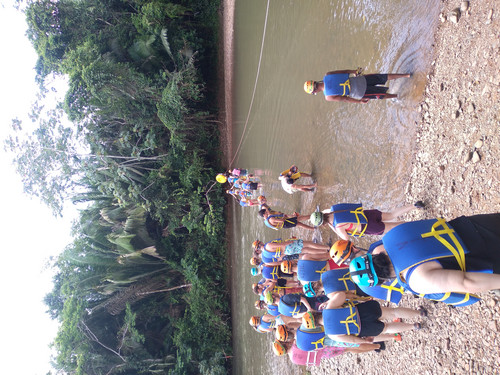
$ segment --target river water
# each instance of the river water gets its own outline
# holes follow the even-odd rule
[[[435,0],[270,0],[258,80],[257,75],[268,0],[236,0],[234,31],[235,42],[233,116],[233,151],[238,152],[233,166],[256,170],[264,185],[260,193],[267,195],[272,207],[284,212],[312,213],[318,205],[323,209],[337,202],[362,202],[368,208],[389,209],[404,202],[406,184],[411,168],[412,150],[418,104],[422,97],[432,59],[432,44],[441,4]],[[250,276],[251,243],[256,239],[268,241],[274,238],[294,235],[311,240],[311,234],[295,229],[278,232],[265,228],[254,207],[242,208],[234,207],[231,262],[232,266],[233,374],[293,374],[302,371],[283,357],[275,357],[270,350],[271,335],[258,334],[247,324],[251,315],[259,315],[253,306],[256,297],[251,290],[251,284],[259,280]],[[325,101],[322,94],[315,96],[307,95],[303,90],[303,82],[310,79],[320,80],[327,71],[353,68],[364,67],[366,73],[412,73],[412,78],[390,81],[389,92],[398,94],[398,100],[371,101],[367,104],[333,103]],[[304,172],[312,172],[319,186],[315,193],[296,193],[290,196],[282,190],[277,175],[294,163]],[[334,236],[324,230],[320,234],[325,242]],[[252,93],[255,85],[256,89],[251,110]]]

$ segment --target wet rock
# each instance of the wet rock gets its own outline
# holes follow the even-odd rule
[[[449,20],[454,23],[458,23],[459,20],[461,15],[460,8],[454,8],[450,13],[448,17]]]
[[[485,23],[488,24],[490,24],[492,20],[493,13],[493,9],[490,9],[489,13],[488,11],[487,19]]]
[[[474,151],[472,157],[472,162],[475,163],[479,162],[481,159],[479,153],[476,151]]]

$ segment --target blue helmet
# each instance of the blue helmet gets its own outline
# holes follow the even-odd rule
[[[350,264],[349,267],[350,274],[353,282],[361,286],[373,286],[378,284],[378,278],[373,265],[372,254],[367,254],[353,259]]]
[[[259,271],[257,267],[253,267],[252,266],[251,271],[252,276],[254,276],[258,275]]]

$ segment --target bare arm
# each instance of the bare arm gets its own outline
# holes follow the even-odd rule
[[[347,225],[341,225],[334,227],[332,224],[328,223],[330,227],[337,235],[343,239],[348,241],[349,240],[349,236],[347,232],[344,227]]]
[[[326,75],[337,74],[356,74],[357,72],[357,70],[338,70],[334,71],[331,71],[326,73]]]

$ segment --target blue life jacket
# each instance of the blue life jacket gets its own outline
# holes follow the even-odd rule
[[[448,257],[454,257],[462,270],[466,272],[465,256],[469,251],[459,236],[443,218],[437,219],[423,220],[405,223],[394,228],[383,237],[384,247],[394,267],[398,282],[407,290],[421,297],[456,306],[466,306],[481,300],[478,296],[473,294],[456,292],[446,293],[420,294],[412,290],[408,284],[412,273],[418,265],[426,262]],[[408,270],[405,281],[401,277],[401,273]],[[480,272],[491,272],[491,270],[484,270]]]
[[[297,276],[298,280],[308,282],[319,281],[322,273],[326,271],[327,261],[319,261],[307,260],[299,259],[297,265]]]
[[[324,95],[327,96],[333,95],[336,96],[348,96],[350,92],[349,74],[345,73],[341,73],[339,74],[335,74],[325,75],[323,79],[324,87]]]
[[[349,223],[367,224],[367,219],[364,214],[362,204],[343,203],[345,204],[340,204],[332,205],[331,210],[334,214],[333,219],[333,225],[336,226],[340,224]],[[367,226],[365,225],[361,231],[361,232],[352,231],[348,231],[348,234],[352,236],[362,237]]]
[[[281,213],[279,214],[273,214],[268,216],[268,218],[265,218],[264,221],[266,226],[272,229],[277,230],[281,229],[283,227],[283,223],[281,223],[275,226],[271,224],[270,225],[269,219],[272,218],[283,218],[285,214]]]
[[[358,335],[361,328],[358,322],[358,315],[356,307],[352,303],[348,303],[346,307],[331,309],[327,309],[323,310],[323,319],[326,335]]]
[[[300,349],[306,351],[311,351],[323,348],[324,346],[325,333],[323,327],[319,327],[315,329],[309,330],[301,326],[297,331],[296,336],[296,346]]]
[[[348,266],[343,268],[339,268],[332,270],[327,271],[321,274],[321,281],[323,285],[324,290],[327,295],[330,293],[340,291],[356,291],[356,287],[355,283],[351,279],[349,270]]]
[[[299,314],[303,303],[299,302],[295,303],[291,306],[285,303],[280,299],[279,303],[278,304],[278,310],[280,314],[285,316],[294,317]]]
[[[262,276],[266,279],[268,279],[275,280],[279,278],[280,274],[279,266],[263,266],[262,269]]]
[[[270,322],[265,322],[261,317],[259,326],[257,326],[257,329],[265,330],[270,328],[271,329],[275,328],[276,324],[276,323],[274,320]]]
[[[276,262],[279,260],[279,255],[276,255],[279,253],[270,252],[266,250],[263,250],[261,254],[261,259],[263,263],[267,263]]]
[[[280,312],[278,310],[278,306],[276,305],[267,305],[267,314],[274,316],[276,316],[280,315]]]

